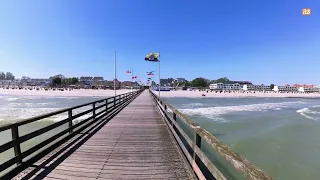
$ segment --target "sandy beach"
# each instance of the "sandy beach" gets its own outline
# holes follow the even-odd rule
[[[214,97],[225,98],[236,98],[257,97],[291,97],[296,98],[300,97],[305,98],[320,98],[320,94],[318,93],[292,93],[264,92],[266,93],[260,92],[254,92],[256,93],[250,92],[224,92],[220,93],[212,92],[194,91],[183,91],[179,90],[177,91],[161,91],[161,95],[159,96],[166,98],[175,97],[179,97],[200,98]],[[158,95],[159,91],[152,91],[157,95]],[[206,94],[203,97],[202,94]]]
[[[174,97],[178,97],[201,98],[211,97],[228,98],[234,98],[257,97],[291,97],[314,98],[320,98],[320,93],[288,93],[264,92],[266,93],[260,92],[254,92],[256,93],[250,92],[221,92],[223,93],[196,91],[185,91],[179,90],[177,91],[161,91],[161,97],[167,98]],[[30,90],[8,89],[0,89],[0,95],[6,95],[15,96],[13,95],[22,96],[36,96],[65,97],[105,97],[114,96],[114,90],[104,90],[100,89],[98,90],[84,89],[75,89],[71,91],[56,91],[48,90],[50,91],[38,90]],[[117,94],[122,94],[126,93],[131,92],[131,90],[121,89],[122,90],[117,90]],[[157,95],[158,95],[158,91],[152,91]],[[202,96],[203,93],[206,96]]]
[[[21,96],[39,96],[68,97],[105,97],[114,96],[114,90],[104,90],[98,89],[100,90],[82,89],[75,89],[71,91],[61,91],[55,90],[57,91],[49,90],[48,91],[42,90],[34,90],[36,89],[31,90],[27,90],[21,89],[23,90],[15,89],[0,89],[0,95]],[[131,92],[131,90],[121,89],[122,90],[117,90],[117,95],[126,93]]]

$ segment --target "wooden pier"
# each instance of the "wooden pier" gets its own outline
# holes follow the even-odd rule
[[[248,179],[272,179],[248,161],[234,152],[206,131],[190,120],[170,105],[161,100],[149,90],[142,90],[131,93],[124,94],[51,113],[0,127],[0,132],[11,129],[13,140],[0,146],[0,154],[10,149],[14,150],[14,157],[0,165],[0,171],[3,173],[1,179],[74,179],[78,180],[97,179],[227,179],[224,175],[206,156],[201,150],[201,140],[205,141],[221,154],[232,165]],[[19,137],[19,126],[30,123],[61,113],[65,112],[69,115],[67,119]],[[45,133],[64,124],[69,124],[67,129],[26,150],[21,151],[21,143]],[[178,117],[196,132],[193,140],[184,132],[177,122]],[[93,113],[90,117],[77,124],[73,121],[87,113]],[[73,115],[73,110],[86,106],[93,107],[81,113]]]

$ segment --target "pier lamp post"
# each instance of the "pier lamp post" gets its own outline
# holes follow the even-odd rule
[[[115,52],[115,59],[114,64],[115,62],[114,70],[115,74],[114,75],[114,92],[116,97],[116,50]]]
[[[159,93],[159,99],[160,97],[161,84],[160,80],[160,52],[158,53],[150,53],[145,57],[145,61],[156,62],[158,62],[159,64],[158,63],[159,67],[158,65],[159,73],[159,85],[158,89]]]

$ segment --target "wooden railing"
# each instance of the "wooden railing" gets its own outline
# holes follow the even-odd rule
[[[163,100],[158,98],[150,89],[150,92],[159,108],[161,113],[178,143],[182,151],[199,179],[211,179],[210,177],[214,177],[214,178],[219,180],[223,180],[227,179],[223,173],[215,166],[203,152],[201,149],[201,142],[204,141],[215,151],[217,152],[239,172],[248,179],[253,180],[269,180],[273,179],[246,159],[235,152],[229,147],[221,142],[214,136],[206,130],[202,128],[172,106]],[[193,131],[194,135],[194,140],[191,140],[187,134],[180,126],[177,122],[177,117],[181,120]],[[207,170],[200,169],[202,163]],[[209,177],[203,171],[209,171]],[[191,151],[188,151],[188,147],[192,149]]]
[[[0,148],[0,154],[4,153],[4,152],[13,148],[14,152],[14,157],[4,162],[0,165],[0,169],[1,175],[6,174],[11,171],[15,169],[23,164],[28,163],[27,161],[31,161],[32,157],[25,161],[23,159],[30,157],[30,155],[46,146],[45,150],[51,148],[60,141],[59,141],[54,144],[52,142],[60,138],[67,139],[84,130],[87,126],[91,125],[96,121],[106,116],[115,112],[127,104],[142,92],[144,90],[140,90],[131,92],[84,104],[73,107],[60,110],[28,119],[18,121],[13,123],[0,126],[0,133],[11,129],[12,140],[1,145]],[[29,124],[47,118],[52,117],[56,115],[60,115],[63,113],[67,113],[68,117],[60,121],[26,134],[21,136],[19,134],[19,127],[23,125]],[[49,138],[33,146],[22,152],[21,149],[21,144],[31,139],[39,136],[66,124],[69,126],[64,130],[55,134]],[[88,110],[86,110],[77,114],[73,115],[73,111],[80,108],[88,106],[92,107]],[[89,114],[87,113],[92,113],[92,115],[82,120],[77,123],[75,123],[72,121]],[[101,111],[97,113],[97,110],[101,110]]]

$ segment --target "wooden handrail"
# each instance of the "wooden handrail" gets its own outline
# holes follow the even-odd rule
[[[221,155],[228,162],[238,171],[244,175],[247,179],[254,180],[271,180],[272,178],[265,173],[254,165],[249,161],[234,151],[229,147],[223,143],[210,133],[206,130],[201,127],[171,105],[163,100],[158,98],[158,96],[150,90],[149,90],[155,101],[164,115],[164,117],[170,121],[168,125],[174,127],[170,130],[174,131],[178,131],[183,137],[192,149],[194,153],[190,155],[193,156],[194,161],[188,162],[199,164],[199,159],[203,163],[216,179],[226,179],[219,170],[214,165],[202,151],[200,145],[202,140],[206,141],[207,144]],[[177,116],[190,128],[194,131],[195,135],[195,139],[191,140],[188,136],[183,130],[176,122],[176,118]],[[186,147],[181,147],[181,142],[180,146],[182,149]],[[192,168],[195,165],[191,164]],[[171,113],[167,110],[170,109]],[[191,154],[186,155],[187,157]]]
[[[65,138],[69,138],[75,135],[74,131],[77,127],[81,129],[85,128],[92,123],[113,112],[119,107],[138,96],[143,90],[139,90],[137,91],[131,92],[95,101],[64,109],[34,117],[1,126],[0,128],[0,132],[11,130],[12,136],[12,140],[4,144],[0,145],[0,154],[12,148],[14,149],[14,157],[8,160],[0,165],[0,173],[3,174],[2,172],[10,167],[15,164],[20,165],[24,163],[22,160],[32,154],[36,151],[51,143],[58,138],[62,137],[63,135],[68,134]],[[39,129],[35,131],[29,133],[22,136],[19,135],[19,126],[20,126],[34,122],[56,115],[68,112],[68,117],[60,121]],[[58,133],[36,145],[30,148],[23,152],[21,152],[21,145],[22,143],[63,125],[67,123],[68,124],[68,128]],[[92,113],[92,115],[85,119],[74,125],[72,121],[89,113]],[[76,109],[91,105],[91,108],[77,114],[73,114],[72,111]],[[97,113],[96,111],[105,107],[105,109]],[[98,103],[102,103],[102,104],[97,106]],[[107,105],[112,104],[111,107]],[[45,148],[47,149],[52,146]],[[54,143],[57,144],[58,142]],[[12,171],[13,169],[9,170]]]

